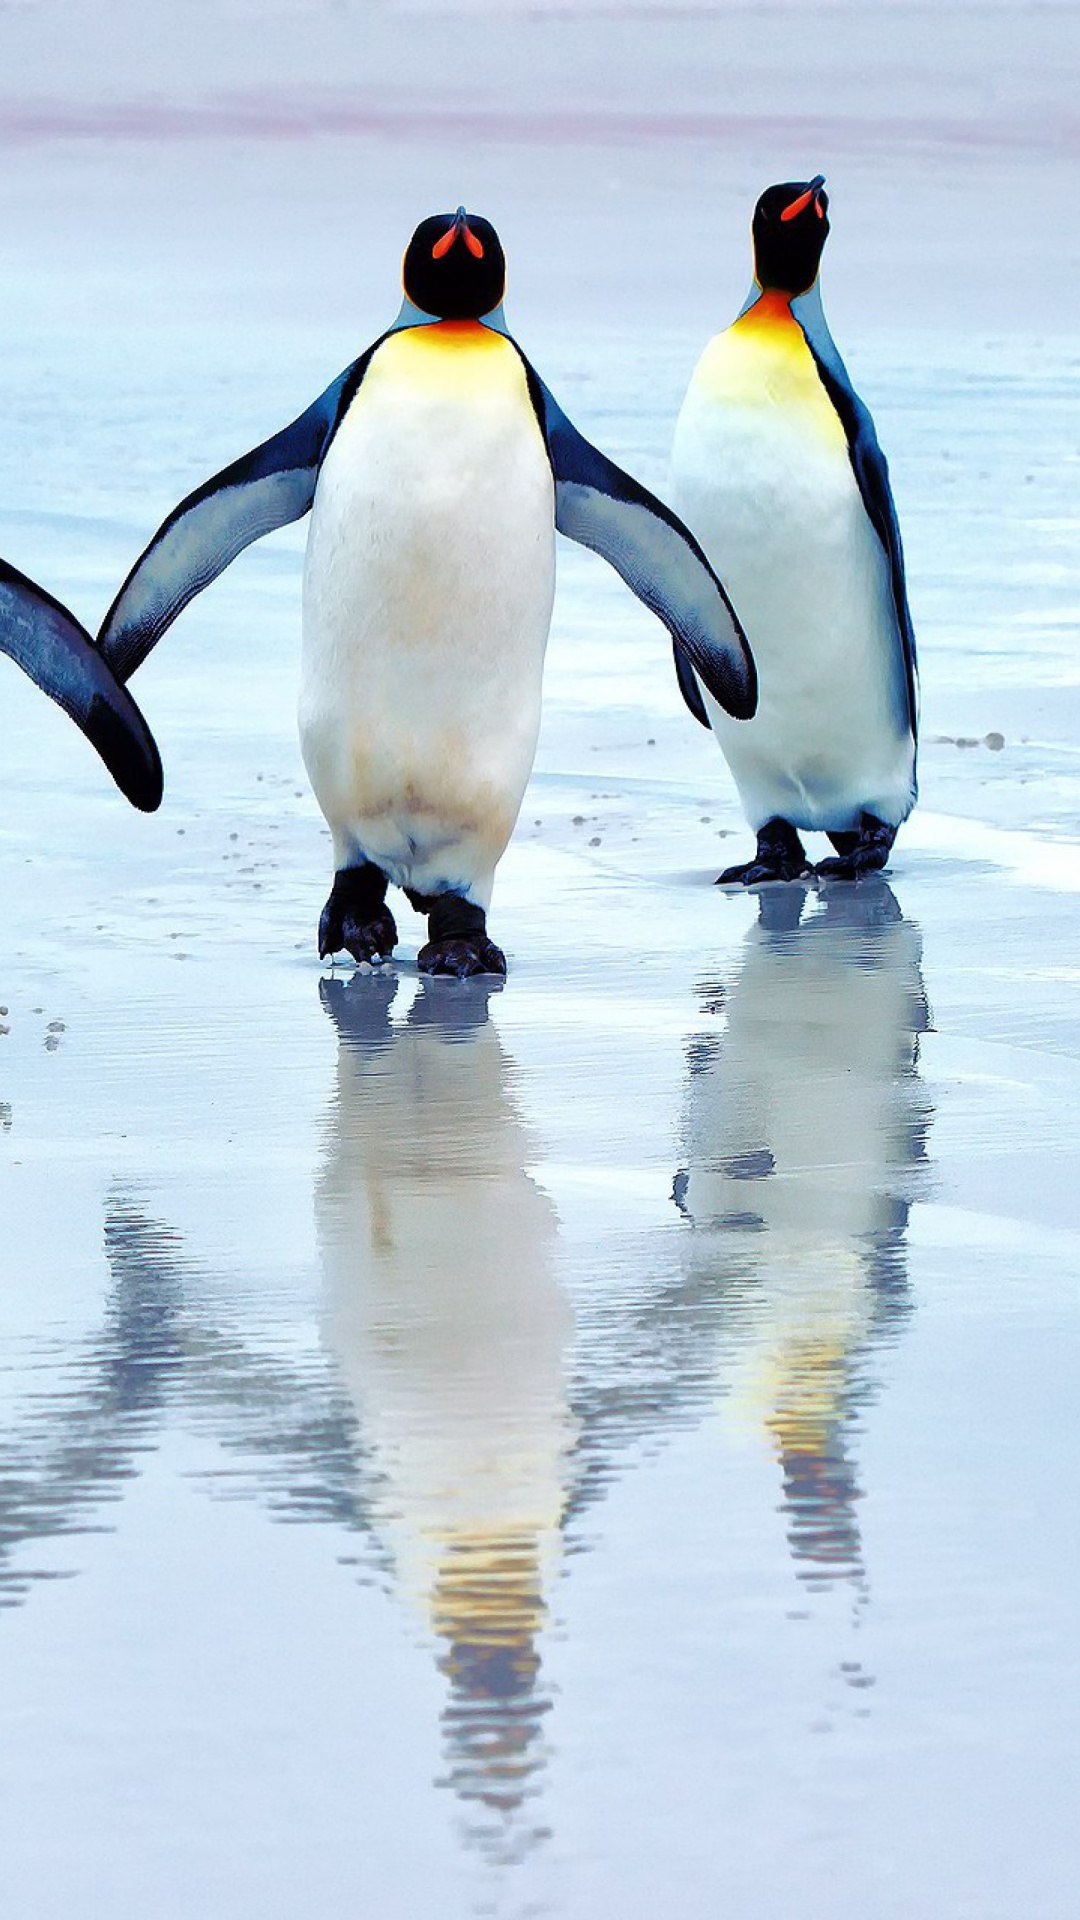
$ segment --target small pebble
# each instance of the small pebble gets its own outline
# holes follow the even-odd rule
[[[973,748],[978,746],[979,742],[975,737],[959,736],[954,743],[960,748]]]
[[[1004,748],[1005,742],[1004,736],[1000,732],[992,731],[985,736],[985,745],[992,751],[999,751]]]
[[[66,1031],[66,1023],[61,1020],[54,1020],[48,1024],[47,1031],[51,1033],[62,1033]]]
[[[656,743],[655,738],[651,737],[647,739],[646,744],[650,746],[655,746]]]
[[[578,826],[584,824],[585,817],[581,815],[574,815],[571,823]]]
[[[591,847],[597,847],[601,845],[601,836],[593,836],[588,843]]]

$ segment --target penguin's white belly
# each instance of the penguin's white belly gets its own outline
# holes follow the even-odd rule
[[[755,830],[776,815],[801,828],[851,829],[865,810],[892,824],[903,820],[912,805],[914,754],[907,716],[906,685],[886,554],[866,515],[850,462],[843,428],[824,391],[796,322],[788,322],[798,346],[776,327],[776,338],[737,338],[745,320],[711,343],[691,382],[676,429],[672,463],[673,504],[694,531],[732,596],[750,640],[759,673],[759,707],[750,722],[735,722],[704,694],[711,723],[731,768],[748,818]]]
[[[483,327],[423,327],[391,337],[378,351],[323,463],[314,503],[304,576],[304,653],[300,706],[301,746],[316,795],[333,832],[338,867],[365,858],[420,894],[457,890],[486,908],[495,866],[512,832],[534,756],[540,716],[542,672],[554,590],[553,478],[519,357],[507,341]]]

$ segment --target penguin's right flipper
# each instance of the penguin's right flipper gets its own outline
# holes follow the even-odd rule
[[[311,508],[322,460],[337,428],[362,379],[377,342],[355,362],[294,422],[195,490],[167,517],[121,586],[98,636],[98,646],[120,681],[127,681],[192,598],[210,584],[247,546],[270,531],[302,517]]]
[[[0,560],[0,651],[13,659],[29,677],[74,720],[96,749],[122,792],[140,810],[152,812],[160,805],[163,789],[162,767],[156,744],[137,705],[117,680],[83,628],[59,602],[4,561]]]
[[[749,644],[730,600],[694,536],[670,509],[595,448],[577,431],[522,354],[553,471],[556,490],[556,526],[563,534],[600,553],[672,633],[681,690],[695,717],[706,720],[694,674],[727,712],[738,718],[751,718],[757,707],[757,676]]]

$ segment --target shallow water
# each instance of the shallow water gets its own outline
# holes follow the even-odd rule
[[[923,794],[887,881],[731,899],[710,884],[747,836],[718,755],[680,709],[663,635],[592,557],[564,548],[539,764],[498,882],[492,923],[512,962],[504,989],[416,978],[420,923],[403,907],[400,961],[376,976],[320,969],[312,947],[330,856],[294,741],[300,538],[287,533],[251,552],[190,611],[135,684],[166,757],[167,803],[149,822],[122,807],[82,741],[14,673],[4,671],[0,1085],[0,1827],[7,1903],[19,1915],[234,1916],[705,1915],[1066,1920],[1079,1865],[1073,1808],[1078,1709],[1073,1465],[1077,1447],[1080,785],[1077,778],[1076,341],[893,328],[841,340],[887,443],[903,515],[924,664]],[[252,330],[228,315],[95,332],[77,315],[3,335],[0,549],[93,617],[146,534],[183,488],[297,411],[384,322],[377,310],[355,336],[282,315],[283,299]],[[553,304],[510,317],[568,411],[603,445],[660,485],[672,415],[702,338],[693,323],[567,328]]]

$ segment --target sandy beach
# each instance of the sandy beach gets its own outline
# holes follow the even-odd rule
[[[592,555],[562,543],[540,752],[490,916],[511,965],[503,988],[418,978],[422,922],[401,902],[398,959],[376,976],[320,966],[313,943],[332,858],[295,739],[303,526],[260,542],[187,611],[133,683],[167,770],[161,812],[136,816],[65,718],[0,660],[0,1672],[0,1856],[9,1908],[26,1920],[309,1920],[313,1916],[806,1920],[1070,1920],[1079,1865],[1073,1806],[1080,1712],[1076,1641],[1080,812],[1076,8],[1068,5],[292,6],[145,8],[48,1],[0,10],[1,552],[95,624],[142,543],[181,494],[293,416],[394,317],[401,247],[421,215],[464,200],[497,222],[510,260],[509,325],[580,429],[661,490],[675,413],[700,347],[742,304],[753,198],[769,180],[827,173],[834,221],[821,284],[831,324],[890,456],[922,667],[921,797],[883,881],[730,897],[711,883],[750,841],[718,749],[681,708],[665,633]]]

